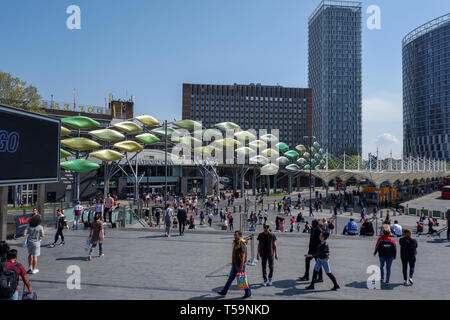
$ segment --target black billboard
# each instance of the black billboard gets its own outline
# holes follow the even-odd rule
[[[2,105],[0,105],[0,185],[8,185],[32,183],[45,183],[58,182],[60,173],[60,130],[61,124],[59,119],[50,118],[50,117]]]

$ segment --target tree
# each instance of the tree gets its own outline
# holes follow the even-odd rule
[[[22,109],[29,111],[40,113],[45,113],[41,106],[41,97],[38,93],[37,88],[31,85],[26,86],[26,82],[23,81],[18,78],[14,78],[11,74],[0,71],[0,103],[10,106]]]

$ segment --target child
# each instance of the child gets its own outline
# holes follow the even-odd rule
[[[100,213],[96,213],[94,217],[94,221],[91,228],[89,237],[91,246],[87,260],[90,261],[91,259],[91,255],[93,250],[97,245],[98,243],[99,247],[99,257],[103,257],[104,255],[102,252],[102,246],[104,239],[104,234],[103,223],[100,219],[102,214]]]
[[[316,258],[316,263],[314,268],[312,281],[310,285],[304,289],[309,290],[314,289],[314,285],[316,281],[318,276],[319,270],[323,267],[327,275],[332,281],[334,286],[331,290],[335,291],[340,288],[337,282],[335,276],[331,272],[329,262],[329,248],[326,241],[329,236],[329,232],[322,232],[319,237],[321,242],[317,249],[317,253],[313,254],[308,254],[304,257]]]
[[[65,243],[64,239],[63,230],[65,228],[69,229],[64,212],[62,209],[58,209],[57,212],[56,226],[57,230],[56,235],[55,233],[54,243],[49,245],[50,248],[56,247],[55,246],[58,240],[58,238],[61,238],[61,241],[60,246],[63,246]]]

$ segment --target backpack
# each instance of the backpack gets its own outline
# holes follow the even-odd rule
[[[1,262],[0,281],[0,299],[7,299],[11,298],[14,294],[16,290],[18,283],[18,279],[16,271],[21,265],[17,263],[12,270],[8,270],[6,264],[6,262],[2,263]]]

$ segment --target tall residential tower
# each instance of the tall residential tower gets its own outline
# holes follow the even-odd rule
[[[332,154],[343,152],[358,154],[362,154],[362,128],[361,111],[362,107],[361,86],[361,18],[362,8],[360,2],[338,1],[327,1],[323,0],[310,16],[308,22],[308,87],[313,89],[313,132],[318,141]]]
[[[450,13],[422,25],[407,34],[402,42],[403,78],[403,151],[405,156],[421,157],[450,161]]]

